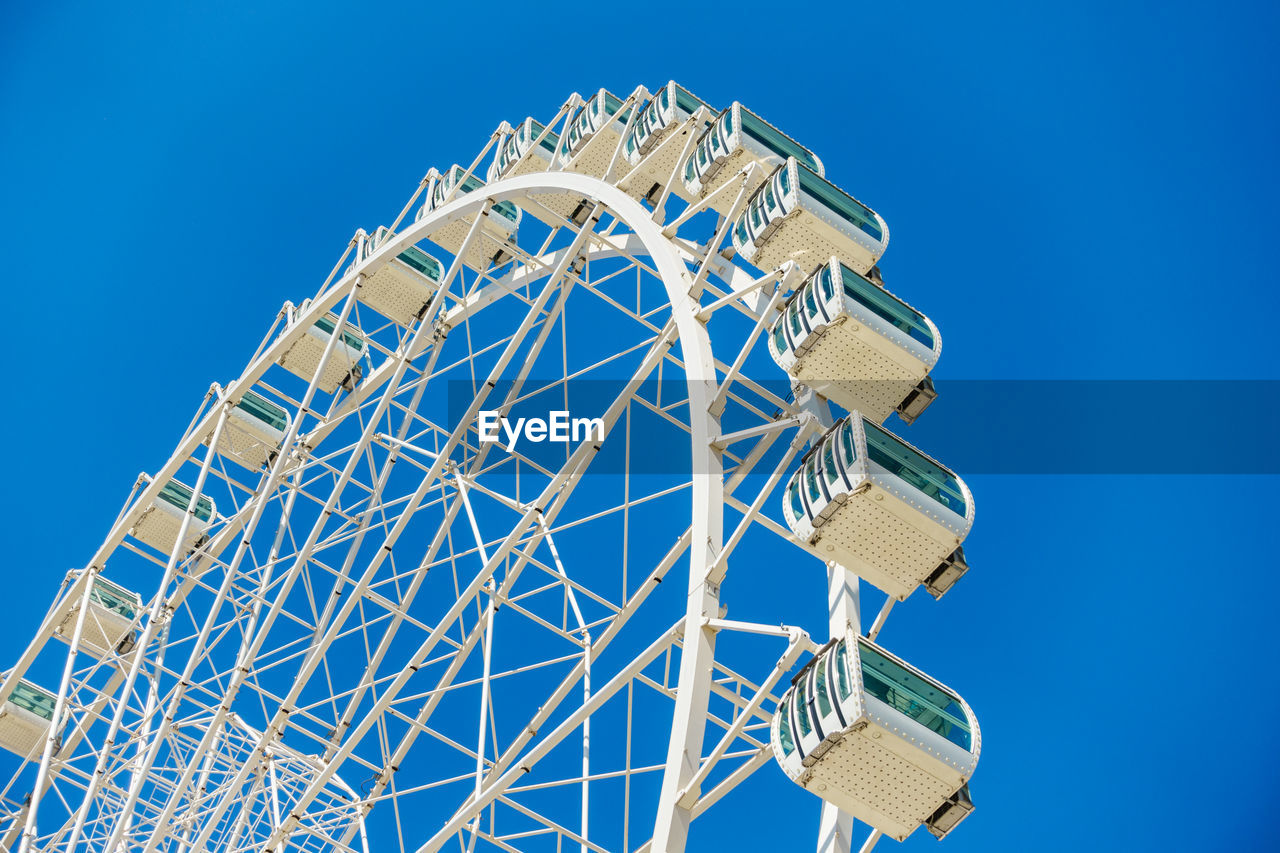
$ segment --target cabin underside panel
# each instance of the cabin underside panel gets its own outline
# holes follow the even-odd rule
[[[327,342],[309,333],[301,335],[289,350],[280,360],[281,366],[303,379],[309,381],[317,370]],[[349,351],[339,343],[335,343],[332,354],[319,378],[318,388],[325,393],[333,393],[355,366]]]
[[[365,278],[356,295],[361,302],[394,322],[407,327],[413,323],[432,297],[434,289],[423,276],[395,261],[391,261],[374,274]]]
[[[882,424],[926,373],[923,365],[917,362],[917,369],[912,370],[887,355],[875,344],[883,339],[852,318],[844,318],[826,329],[809,351],[799,359],[795,375],[797,379],[848,411],[857,411]]]
[[[705,198],[734,178],[740,170],[756,160],[744,148],[724,160],[722,165],[709,181],[704,180],[704,187],[698,198]],[[713,202],[711,208],[723,215],[729,215],[737,196],[737,191],[724,193]],[[747,183],[746,197],[749,198],[768,178],[767,169],[758,169],[754,178]]]
[[[879,742],[896,736],[876,725],[869,725],[861,731],[847,734],[810,768],[805,788],[897,840],[903,840],[924,822],[955,791],[953,786],[899,756]]]
[[[813,546],[821,557],[838,562],[892,597],[903,600],[954,550],[955,544],[946,545],[907,522],[888,507],[897,499],[874,487],[870,491],[851,497],[817,532],[818,540]]]
[[[233,414],[228,416],[218,443],[217,453],[255,471],[267,464],[272,453],[277,450],[282,436],[278,433],[254,430]]]
[[[681,131],[669,134],[656,145],[618,185],[622,189],[638,200],[644,198],[655,184],[665,187],[670,180],[672,194],[687,201],[691,198],[676,170],[687,139],[692,130],[687,128]]]
[[[788,260],[795,260],[804,272],[808,273],[834,256],[859,273],[866,274],[879,258],[857,242],[811,213],[802,210],[782,220],[749,260],[761,270],[772,270]]]
[[[584,198],[580,195],[558,191],[552,192],[534,192],[530,194],[536,204],[521,205],[526,213],[533,216],[551,227],[562,227],[572,220],[575,214],[585,202]]]
[[[38,759],[43,749],[45,739],[49,731],[49,722],[17,706],[11,702],[6,702],[0,714],[0,746],[29,760]]]
[[[116,650],[129,633],[132,622],[117,614],[95,605],[91,604],[83,625],[80,644],[81,649],[100,659]],[[79,610],[79,606],[73,605],[66,609],[59,624],[54,630],[55,635],[70,644],[74,636]]]
[[[610,125],[595,133],[574,156],[565,168],[568,171],[597,178],[603,178],[617,149],[620,137]],[[622,167],[626,167],[626,161],[619,152],[618,159]],[[615,169],[621,169],[616,164]]]
[[[507,244],[507,233],[498,227],[487,222],[481,226],[481,232],[473,242],[466,255],[462,257],[462,263],[480,273],[488,270],[495,255],[504,250]],[[450,253],[456,256],[470,230],[473,221],[473,217],[464,217],[440,228],[430,234],[429,239]],[[490,223],[495,215],[491,214],[489,218]]]
[[[183,515],[180,511],[175,510],[173,514],[157,506],[153,506],[145,511],[130,532],[134,537],[163,553],[169,554],[177,542]],[[189,526],[183,549],[184,552],[190,551],[203,534],[204,528],[194,520]]]

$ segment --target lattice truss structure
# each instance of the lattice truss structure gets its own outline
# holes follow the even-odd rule
[[[757,267],[745,261],[730,233],[779,161],[738,156],[692,193],[680,174],[716,113],[696,106],[651,129],[645,152],[627,151],[660,94],[640,88],[624,99],[570,97],[551,122],[500,126],[469,165],[429,173],[388,229],[358,232],[312,298],[283,308],[238,378],[210,388],[166,463],[135,483],[100,549],[66,580],[0,687],[0,738],[7,749],[0,832],[5,851],[184,851],[682,850],[692,823],[770,761],[770,723],[792,667],[819,646],[771,607],[755,553],[781,553],[825,587],[824,557],[781,518],[782,491],[809,443],[833,423],[824,401],[791,386],[764,348],[772,323],[817,261],[801,252]],[[532,416],[558,410],[599,422],[572,426],[569,442],[482,440],[482,412]],[[726,600],[738,597],[750,621],[729,620]],[[118,509],[103,498],[87,507],[104,519]]]

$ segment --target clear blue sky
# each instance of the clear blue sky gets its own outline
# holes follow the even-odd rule
[[[618,12],[603,4],[416,4],[369,13],[316,2],[290,6],[247,3],[9,4],[0,33],[0,226],[9,307],[9,395],[0,429],[10,455],[0,531],[11,607],[43,609],[66,568],[81,565],[100,541],[136,474],[164,460],[208,383],[236,376],[283,300],[310,294],[354,229],[390,220],[428,167],[470,157],[499,120],[551,114],[569,92],[655,86],[673,77],[716,104],[739,98],[820,153],[834,179],[877,207],[894,230],[885,273],[945,330],[939,379],[1274,379],[1280,70],[1276,5],[1258,2],[833,4],[825,7],[642,3]],[[1269,715],[1280,700],[1272,595],[1275,476],[1170,476],[970,476],[980,512],[968,549],[976,569],[946,602],[895,615],[896,648],[955,658],[949,678],[979,711],[985,746],[973,787],[979,811],[944,844],[948,851],[1280,849],[1276,808],[1280,731]],[[1255,404],[1243,398],[1235,406],[1177,411],[1188,457],[1257,452],[1214,440],[1215,421],[1256,418]],[[812,810],[794,810],[794,833],[769,835],[772,850],[811,850]],[[1062,412],[1062,418],[1133,424],[1143,411]],[[22,649],[29,619],[0,635],[0,664]],[[770,811],[769,786],[752,786],[737,808]],[[70,493],[81,495],[64,516],[44,511]],[[1153,437],[1175,427],[1160,419],[1148,425]],[[928,836],[905,846],[931,850]]]

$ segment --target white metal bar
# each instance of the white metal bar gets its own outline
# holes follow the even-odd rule
[[[868,639],[875,641],[878,635],[883,628],[886,621],[897,600],[890,595],[886,600],[867,633]]]
[[[55,700],[55,706],[49,728],[45,736],[37,773],[19,847],[19,853],[28,853],[37,836],[37,822],[38,812],[64,715],[69,717],[69,691],[75,659],[80,647],[85,622],[90,609],[90,598],[92,590],[92,577],[96,577],[96,572],[85,572],[91,576],[89,584],[84,585],[70,647],[67,654]]]
[[[529,771],[559,743],[637,674],[664,652],[681,630],[678,624],[662,635],[591,697],[590,701],[584,704],[530,750],[516,766],[485,787],[479,795],[469,799],[446,825],[417,849],[417,853],[433,853],[441,848],[447,840],[466,825],[472,815],[481,811],[496,799],[519,778]]]
[[[732,724],[683,789],[680,799],[689,807],[695,804],[701,795],[701,786],[732,744],[742,733],[747,723],[754,715],[779,679],[792,667],[801,653],[812,648],[813,644],[806,632],[798,628],[764,626],[720,620],[707,620],[709,627],[776,635],[780,632],[789,639],[788,646],[747,705],[741,709]]]

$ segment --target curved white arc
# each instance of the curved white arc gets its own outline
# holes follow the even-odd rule
[[[691,490],[692,542],[684,643],[671,738],[654,833],[654,848],[675,852],[683,849],[693,811],[677,802],[680,791],[696,771],[700,758],[714,652],[714,632],[703,627],[703,618],[718,616],[719,590],[707,583],[707,575],[722,545],[723,507],[722,461],[710,444],[718,429],[718,420],[709,411],[717,381],[708,331],[696,316],[700,306],[688,295],[692,280],[680,255],[645,208],[613,185],[589,176],[563,172],[543,172],[502,180],[446,205],[419,221],[376,252],[370,263],[385,262],[441,225],[478,210],[485,201],[513,200],[536,191],[574,190],[603,204],[639,238],[665,286],[679,339],[690,403],[692,454]]]

